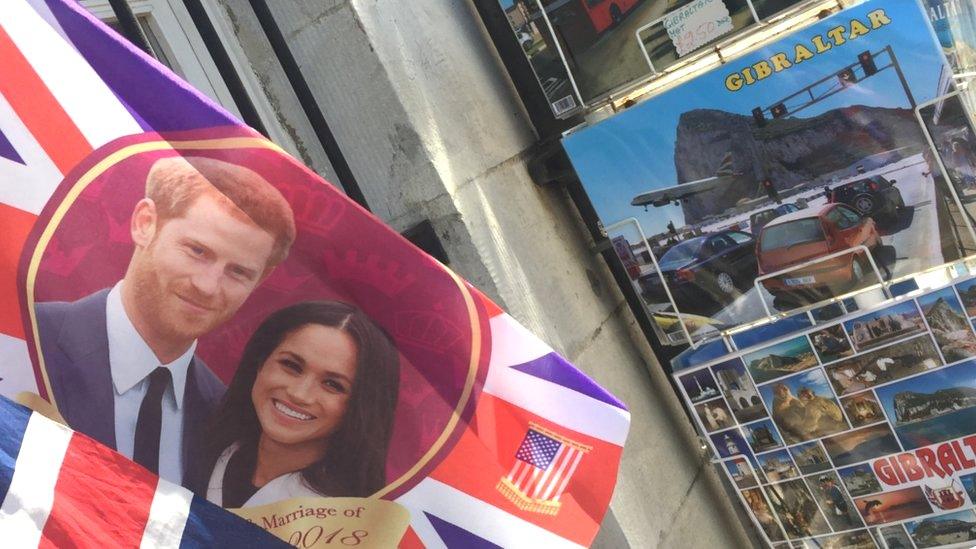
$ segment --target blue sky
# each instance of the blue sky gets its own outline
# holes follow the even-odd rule
[[[927,307],[936,302],[939,298],[943,298],[951,308],[952,310],[961,315],[963,314],[961,306],[951,286],[942,290],[925,295],[918,298],[919,303],[924,310]]]
[[[943,389],[955,387],[964,387],[976,388],[976,361],[968,361],[955,366],[913,378],[876,389],[877,395],[883,406],[889,418],[894,418],[893,396],[903,391],[911,391],[921,393],[931,393]]]
[[[844,11],[762,49],[734,60],[702,76],[565,138],[564,145],[592,201],[605,225],[636,215],[648,235],[663,232],[669,219],[674,218],[677,226],[685,225],[680,207],[642,208],[629,205],[634,196],[640,193],[677,184],[674,162],[674,144],[679,116],[684,112],[696,109],[717,109],[751,116],[752,108],[766,106],[855,61],[857,54],[865,50],[877,51],[891,43],[918,103],[935,97],[944,58],[926,16],[913,1],[883,2],[873,0]],[[892,23],[751,85],[730,93],[723,84],[727,75],[781,51],[792,51],[796,43],[810,44],[811,38],[855,17],[867,22],[866,13],[884,7]],[[812,117],[838,107],[855,104],[882,107],[909,107],[895,71],[889,69],[802,112],[801,117]],[[886,57],[879,57],[879,65],[886,65]]]
[[[956,284],[956,286],[960,291],[961,294],[966,291],[973,286],[976,285],[976,277]]]

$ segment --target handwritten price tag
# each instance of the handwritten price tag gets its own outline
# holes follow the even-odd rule
[[[679,58],[727,33],[732,32],[734,29],[729,12],[722,0],[698,0],[666,15],[663,22],[668,34],[676,48]]]
[[[399,504],[384,500],[360,498],[303,498],[288,500],[264,506],[230,510],[236,514],[274,534],[298,549],[323,549],[353,547],[361,549],[395,547],[403,536],[409,522],[409,511]]]

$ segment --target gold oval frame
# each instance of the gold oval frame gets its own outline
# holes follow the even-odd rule
[[[242,149],[253,148],[272,150],[287,155],[285,151],[270,141],[255,137],[230,137],[184,141],[171,141],[159,140],[127,145],[111,153],[80,175],[52,214],[40,236],[30,258],[26,277],[27,311],[29,315],[34,346],[44,386],[51,404],[57,407],[41,350],[36,316],[34,311],[35,303],[34,296],[36,277],[40,267],[41,259],[55,232],[74,203],[89,185],[111,167],[133,156],[144,153],[168,150],[177,151]],[[469,404],[477,374],[482,344],[482,335],[475,301],[463,280],[451,270],[441,266],[454,282],[464,300],[471,329],[471,352],[465,383],[458,401],[444,429],[428,450],[412,467],[398,478],[369,497],[380,498],[399,488],[425,467],[444,446],[455,430],[464,410]]]

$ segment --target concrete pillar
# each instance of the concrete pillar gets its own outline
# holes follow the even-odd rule
[[[691,426],[602,260],[593,252],[581,220],[564,190],[535,186],[525,168],[537,138],[470,0],[275,0],[269,4],[374,212],[399,231],[430,218],[444,246],[452,268],[484,291],[522,323],[631,406],[632,426],[611,510],[595,545],[603,547],[730,547],[751,543],[716,475],[701,454]],[[254,38],[256,23],[246,0],[217,0],[234,20],[247,56],[265,60],[267,45]],[[303,123],[294,111],[282,115],[300,136]],[[268,94],[289,96],[276,85],[268,85]],[[272,70],[262,61],[255,70]]]

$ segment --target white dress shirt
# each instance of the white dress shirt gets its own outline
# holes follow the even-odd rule
[[[178,485],[182,483],[183,401],[188,368],[196,347],[196,340],[184,354],[169,364],[162,364],[139,334],[124,310],[121,297],[121,280],[110,292],[107,298],[106,314],[111,376],[114,387],[114,406],[116,445],[119,452],[131,459],[134,453],[135,435],[139,411],[149,384],[149,375],[159,366],[169,368],[173,382],[165,390],[162,401],[161,437],[159,459],[159,476]]]
[[[241,508],[255,507],[298,498],[320,498],[329,496],[319,493],[305,483],[300,472],[292,472],[276,477],[260,488],[243,504]],[[208,484],[207,498],[210,502],[223,507],[223,481],[226,469],[232,456],[238,451],[240,444],[235,442],[222,453],[216,463]]]

